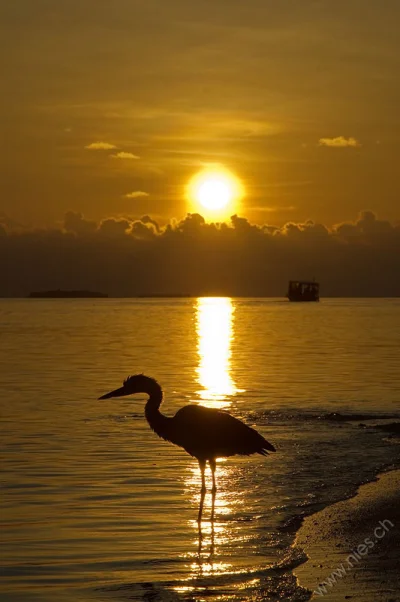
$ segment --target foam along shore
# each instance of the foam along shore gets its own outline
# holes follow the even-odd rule
[[[308,561],[294,570],[300,585],[312,591],[312,600],[323,599],[330,602],[349,600],[353,602],[400,602],[400,471],[396,470],[379,476],[378,480],[361,486],[355,497],[337,503],[307,518],[298,532],[295,544],[303,549],[308,557]]]

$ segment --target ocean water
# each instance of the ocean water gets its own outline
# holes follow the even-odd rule
[[[293,304],[275,299],[191,298],[185,299],[0,300],[1,463],[2,475],[1,510],[2,601],[90,601],[94,600],[197,601],[307,600],[310,594],[297,584],[291,570],[303,557],[292,545],[300,518],[353,493],[358,485],[373,478],[378,472],[400,466],[399,442],[378,426],[400,418],[400,299],[324,299],[320,304]],[[207,493],[200,531],[196,520],[200,496],[198,463],[182,450],[157,438],[143,418],[145,396],[97,401],[98,396],[121,385],[123,378],[138,371],[157,378],[165,392],[164,412],[171,415],[185,403],[198,403],[225,409],[257,429],[278,448],[276,454],[246,458],[234,457],[217,464],[218,487],[212,521],[212,493]]]

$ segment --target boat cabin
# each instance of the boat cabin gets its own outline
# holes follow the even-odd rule
[[[287,298],[291,301],[299,302],[306,301],[319,301],[319,283],[314,281],[289,281],[289,286],[287,294]]]

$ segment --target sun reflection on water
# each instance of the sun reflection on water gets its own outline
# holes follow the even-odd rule
[[[206,472],[207,493],[201,495],[201,476],[197,462],[190,463],[185,479],[185,489],[193,509],[193,516],[189,523],[194,536],[192,548],[186,554],[189,572],[188,578],[174,589],[179,592],[201,594],[202,589],[201,578],[235,573],[237,569],[230,561],[227,551],[234,540],[238,545],[242,545],[242,530],[231,518],[240,513],[243,502],[243,494],[237,486],[237,473],[234,466],[221,457],[217,462],[217,494],[211,492],[211,472],[208,466]],[[231,345],[234,338],[234,302],[229,298],[197,298],[196,311],[197,349],[199,362],[196,370],[198,383],[202,388],[197,392],[203,405],[218,409],[224,409],[231,405],[231,398],[241,391],[236,386],[231,374]],[[198,523],[198,512],[201,507],[201,519]]]
[[[206,297],[197,299],[197,326],[199,365],[197,369],[198,382],[204,388],[198,392],[204,405],[220,408],[230,405],[227,397],[234,395],[238,392],[231,375],[231,343],[234,337],[234,307],[231,298]]]

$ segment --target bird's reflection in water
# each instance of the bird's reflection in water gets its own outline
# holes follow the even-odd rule
[[[230,486],[232,482],[234,468],[222,460],[218,460],[219,487],[217,491],[201,491],[198,471],[195,464],[190,466],[185,482],[188,494],[194,507],[199,507],[196,519],[190,521],[190,525],[195,531],[194,548],[187,554],[191,561],[191,578],[197,578],[209,575],[223,574],[231,569],[230,564],[221,561],[221,555],[220,548],[233,536],[230,532],[232,525],[230,520],[224,520],[234,512],[236,506],[240,506],[242,502],[241,495],[233,492]]]
[[[213,559],[214,555],[215,537],[215,504],[216,492],[212,490],[211,497],[211,511],[209,520],[210,528],[210,542],[208,560],[207,558],[209,564],[212,564]],[[204,536],[202,527],[203,527],[202,523],[203,515],[204,503],[206,492],[201,491],[201,495],[200,500],[198,518],[198,561],[201,566],[202,553],[202,549]]]

